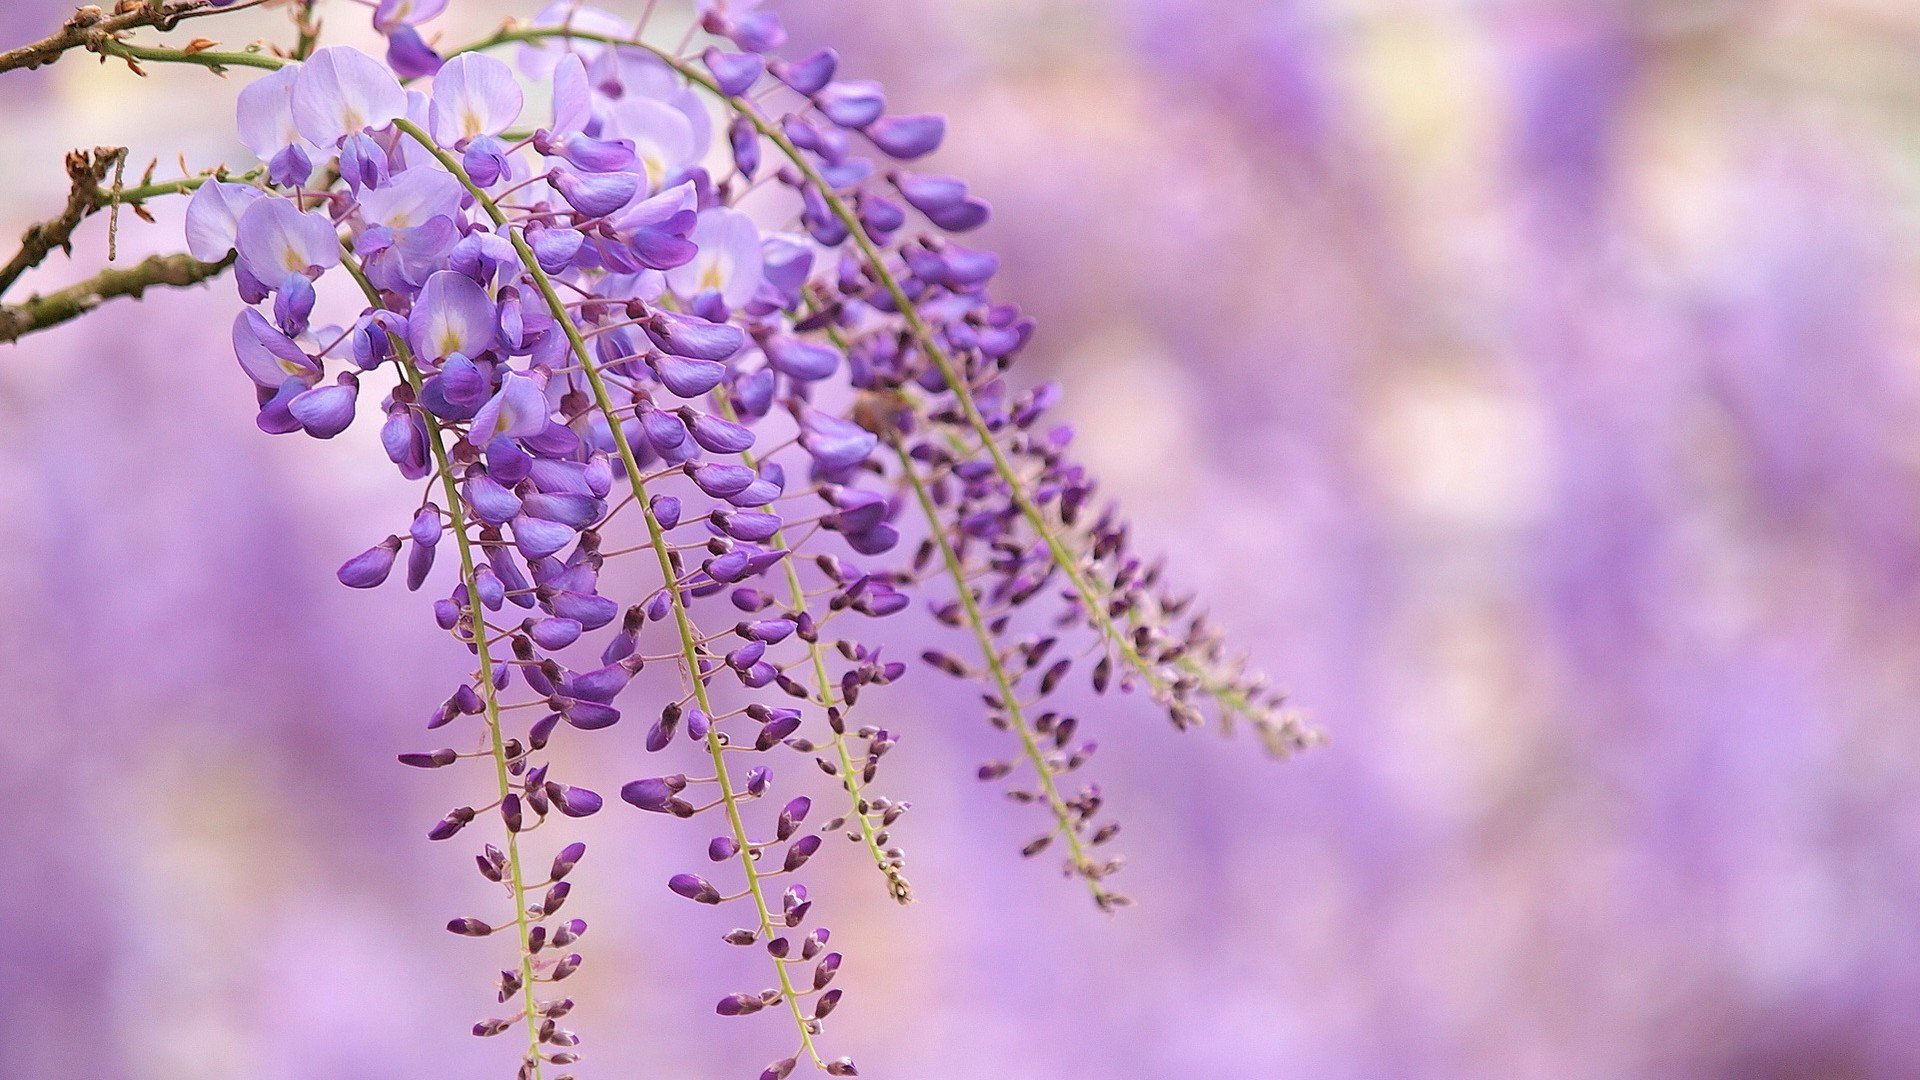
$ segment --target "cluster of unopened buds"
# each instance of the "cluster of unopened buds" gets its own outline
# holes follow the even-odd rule
[[[1251,725],[1276,754],[1304,746],[1310,734],[1128,546],[1126,529],[1068,453],[1070,431],[1049,419],[1057,389],[1013,390],[1005,374],[1034,331],[1031,319],[988,294],[998,260],[955,239],[985,223],[989,209],[962,181],[916,167],[944,138],[940,116],[890,114],[881,86],[842,75],[831,50],[786,60],[778,18],[751,3],[707,3],[698,39],[663,47],[634,24],[567,3],[462,48],[437,50],[419,27],[447,4],[382,0],[373,13],[387,56],[316,43],[313,4],[298,5],[299,47],[228,52],[106,45],[108,55],[264,71],[239,93],[238,131],[259,166],[192,178],[186,230],[194,258],[231,265],[242,302],[231,338],[266,432],[335,438],[372,412],[388,459],[422,494],[407,526],[340,567],[344,584],[430,589],[433,618],[474,658],[471,672],[426,719],[456,745],[403,756],[416,768],[477,767],[487,790],[430,827],[437,842],[486,828],[477,871],[505,895],[504,913],[456,917],[452,933],[514,938],[517,957],[496,988],[506,1013],[475,1025],[478,1036],[523,1032],[522,1077],[546,1076],[579,1060],[561,983],[583,963],[569,876],[586,849],[563,839],[536,860],[532,835],[554,819],[600,813],[606,799],[554,772],[548,747],[626,721],[649,726],[619,800],[644,813],[716,822],[705,873],[677,873],[664,885],[694,903],[738,905],[745,922],[723,940],[767,953],[769,988],[720,996],[720,1014],[788,1013],[796,1044],[762,1074],[776,1080],[804,1064],[844,1076],[856,1066],[819,1047],[841,961],[799,875],[832,833],[849,835],[899,902],[911,896],[892,830],[908,806],[872,790],[895,733],[855,718],[863,699],[916,664],[981,682],[988,719],[1009,735],[1007,756],[978,770],[1047,814],[1026,855],[1053,849],[1104,909],[1118,905],[1100,789],[1077,778],[1096,748],[1082,723],[1047,702],[1079,669],[1096,690],[1143,688],[1182,728],[1207,716]],[[610,596],[601,573],[615,559],[641,559],[652,591]],[[962,634],[950,642],[904,640],[943,630],[880,623],[917,602]],[[669,701],[627,691],[649,664],[678,673]]]

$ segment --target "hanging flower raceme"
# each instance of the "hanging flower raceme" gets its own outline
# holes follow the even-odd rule
[[[1115,831],[1092,820],[1101,800],[1096,786],[1062,794],[1056,781],[1085,762],[1095,746],[1075,740],[1078,724],[1047,712],[1029,724],[1017,702],[1021,676],[1045,660],[1033,683],[1046,695],[1064,682],[1079,649],[1055,650],[1053,635],[1020,639],[1015,609],[1064,593],[1066,622],[1083,624],[1095,639],[1088,680],[1097,692],[1143,686],[1182,729],[1214,711],[1225,728],[1244,720],[1276,757],[1298,750],[1316,737],[1202,619],[1186,615],[1192,599],[1161,587],[1161,570],[1129,551],[1124,524],[1113,514],[1089,515],[1095,484],[1066,454],[1070,431],[1040,424],[1058,393],[1046,387],[1015,403],[1002,377],[1032,333],[1032,320],[986,294],[999,260],[951,239],[985,224],[990,208],[958,178],[914,170],[908,164],[937,150],[946,128],[939,116],[887,114],[884,91],[871,81],[843,79],[831,49],[791,61],[759,54],[774,45],[756,8],[715,3],[702,24],[742,49],[707,48],[698,64],[656,51],[661,60],[726,106],[734,172],[750,180],[777,156],[776,180],[791,192],[798,247],[817,272],[787,270],[788,250],[764,251],[767,284],[806,312],[795,325],[815,342],[763,342],[773,367],[800,377],[825,377],[841,366],[863,402],[856,422],[887,439],[904,502],[919,504],[930,536],[949,540],[942,557],[956,600],[940,605],[943,617],[971,629],[982,663],[935,665],[986,678],[995,722],[1014,731],[1035,780],[1012,795],[1052,806],[1057,829],[1025,846],[1030,855],[1046,848],[1056,834],[1068,837],[1067,870],[1088,879],[1102,907],[1118,900],[1099,882],[1115,864],[1087,851]],[[620,51],[612,37],[587,46],[563,26],[555,35],[600,57]],[[982,775],[1003,776],[1001,764],[988,763]],[[931,564],[931,539],[918,562]]]
[[[689,156],[623,136],[691,126],[669,96],[656,104],[682,120],[661,125],[638,93],[672,77],[658,61],[596,62],[596,77],[571,53],[552,66],[553,121],[511,144],[500,136],[523,118],[524,94],[512,69],[489,54],[457,54],[438,67],[429,92],[403,90],[393,72],[354,50],[333,46],[269,76],[271,93],[242,96],[242,125],[272,133],[254,145],[270,165],[264,187],[210,183],[190,207],[189,235],[210,258],[236,251],[244,308],[234,322],[235,353],[257,388],[264,430],[332,438],[353,423],[360,379],[392,371],[380,440],[403,478],[428,482],[420,513],[403,529],[341,566],[343,584],[373,588],[405,557],[408,587],[424,587],[443,548],[456,553],[460,567],[432,614],[477,659],[476,669],[427,720],[430,730],[474,724],[477,745],[406,754],[405,764],[433,769],[492,759],[496,779],[487,799],[452,809],[428,834],[443,841],[494,815],[505,836],[479,854],[479,873],[507,893],[511,919],[464,914],[448,928],[470,938],[515,930],[521,959],[496,988],[519,1012],[476,1025],[483,1036],[526,1028],[525,1074],[575,1060],[575,1037],[558,1025],[571,1003],[550,990],[580,967],[580,920],[559,921],[582,845],[565,844],[544,880],[534,880],[524,839],[554,816],[583,817],[602,809],[599,794],[556,777],[544,754],[563,730],[604,730],[632,709],[628,685],[649,663],[677,666],[684,693],[647,707],[646,750],[668,755],[683,737],[704,751],[706,766],[633,781],[621,795],[640,810],[722,821],[708,852],[722,866],[669,880],[672,890],[702,903],[746,903],[751,917],[726,940],[768,950],[773,987],[723,997],[720,1012],[742,1016],[776,1006],[792,1015],[800,1055],[833,1072],[851,1074],[851,1062],[821,1056],[814,1041],[840,993],[830,985],[840,963],[797,875],[834,830],[864,842],[896,899],[909,892],[887,832],[906,805],[866,793],[894,735],[847,721],[864,688],[895,680],[905,666],[839,632],[904,608],[903,577],[847,561],[886,552],[897,539],[885,498],[861,489],[878,439],[811,400],[818,360],[789,375],[758,343],[790,340],[794,302],[766,302],[762,232]],[[795,751],[811,756],[845,791],[843,811],[809,817],[810,798],[793,795],[762,832],[748,808],[774,791],[776,763],[743,764],[737,755]],[[344,265],[368,303],[341,326],[314,325],[315,280]],[[623,603],[601,590],[601,570],[610,558],[650,556],[661,572],[656,590]],[[544,705],[523,731],[507,730],[510,707]],[[340,186],[312,190],[316,172]]]
[[[1144,684],[1185,727],[1207,699],[1262,726],[1276,747],[1302,740],[1276,699],[1235,663],[1128,549],[1118,517],[1087,514],[1094,484],[1066,455],[1066,433],[1043,423],[1053,390],[1014,395],[1002,377],[1032,332],[1032,321],[986,294],[998,260],[951,238],[984,224],[990,211],[961,181],[908,167],[937,149],[946,129],[939,116],[891,114],[878,84],[841,77],[832,51],[783,60],[779,19],[747,0],[703,3],[697,60],[660,47],[615,17],[567,2],[472,46],[444,49],[417,29],[446,4],[381,0],[373,24],[389,41],[386,62],[347,47],[303,48],[241,92],[237,128],[262,164],[247,183],[209,177],[190,202],[186,230],[196,258],[233,261],[241,301],[231,338],[266,432],[336,438],[377,401],[380,444],[402,479],[424,487],[411,520],[340,567],[343,584],[370,589],[400,575],[473,662],[425,724],[449,745],[403,755],[410,767],[470,769],[485,787],[428,829],[435,842],[486,829],[476,867],[506,904],[462,913],[448,928],[465,937],[511,936],[517,959],[495,986],[504,1013],[475,1025],[476,1035],[525,1034],[519,1075],[539,1078],[580,1058],[560,983],[581,967],[582,909],[569,878],[585,847],[541,828],[601,811],[603,796],[556,774],[550,748],[639,716],[647,762],[630,762],[620,800],[640,813],[712,822],[705,856],[663,882],[685,900],[742,912],[724,943],[766,951],[767,984],[718,997],[721,1015],[787,1014],[794,1046],[762,1074],[778,1080],[803,1064],[850,1076],[854,1065],[819,1048],[842,962],[800,876],[831,834],[845,834],[900,902],[912,894],[891,832],[908,806],[873,789],[896,732],[855,718],[868,692],[905,674],[904,656],[982,683],[988,714],[1017,752],[980,770],[1051,815],[1025,853],[1060,850],[1103,907],[1115,906],[1099,789],[1073,777],[1094,751],[1067,710],[1044,702],[1084,662],[1096,690]],[[971,638],[966,648],[884,647],[863,640],[929,581],[924,603]],[[641,560],[649,591],[615,596],[602,572],[613,559]],[[335,311],[315,284],[331,276],[361,299]],[[1028,616],[1037,599],[1062,596],[1067,606]]]

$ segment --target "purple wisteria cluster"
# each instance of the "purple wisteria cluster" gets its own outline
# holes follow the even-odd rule
[[[418,27],[446,4],[381,1],[373,23],[389,40],[387,59],[307,39],[282,60],[250,52],[249,66],[271,69],[240,93],[237,131],[262,164],[242,177],[210,176],[193,191],[186,231],[196,259],[232,262],[242,301],[231,336],[266,432],[335,438],[376,408],[381,446],[402,477],[423,487],[411,522],[339,568],[343,584],[431,589],[435,621],[473,656],[473,668],[425,721],[451,745],[402,757],[416,768],[470,768],[486,790],[429,829],[437,842],[489,825],[476,867],[507,904],[451,921],[454,934],[514,937],[519,957],[496,987],[505,1013],[475,1025],[477,1035],[524,1031],[523,1078],[579,1060],[561,983],[583,963],[568,878],[586,848],[558,837],[535,862],[535,834],[558,819],[599,813],[606,800],[554,773],[548,748],[638,716],[653,763],[635,761],[619,798],[640,812],[715,822],[706,871],[676,873],[665,885],[690,901],[744,912],[727,944],[766,950],[769,985],[720,997],[720,1014],[788,1013],[796,1045],[762,1074],[776,1080],[803,1064],[850,1076],[855,1065],[818,1048],[841,962],[798,874],[834,832],[861,845],[897,901],[912,895],[890,833],[907,805],[870,790],[896,734],[853,718],[864,694],[905,674],[904,656],[981,683],[989,719],[1012,736],[1009,757],[979,770],[1051,817],[1025,854],[1054,847],[1103,908],[1118,906],[1098,785],[1069,783],[1094,750],[1077,718],[1046,703],[1079,664],[1096,691],[1144,686],[1182,728],[1213,712],[1253,723],[1276,753],[1304,745],[1308,733],[1129,545],[1121,518],[1096,508],[1093,480],[1066,455],[1071,432],[1046,420],[1057,388],[1016,393],[1004,378],[1034,323],[987,293],[998,260],[953,238],[985,223],[989,207],[960,180],[915,168],[945,136],[941,117],[890,113],[881,86],[842,76],[831,50],[784,60],[779,20],[751,3],[708,3],[700,24],[712,43],[666,49],[612,15],[564,4],[466,47],[438,52]],[[969,643],[865,643],[916,595]],[[610,596],[602,572],[612,559],[641,559],[652,591]],[[676,671],[679,689],[663,702],[628,689],[648,664]],[[797,752],[838,785],[835,807],[815,809]],[[527,109],[529,85],[552,107]]]

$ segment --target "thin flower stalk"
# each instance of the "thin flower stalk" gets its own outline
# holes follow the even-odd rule
[[[470,638],[479,666],[478,692],[483,702],[488,751],[495,768],[498,798],[504,802],[513,792],[491,645],[484,630],[486,622],[476,562],[461,499],[446,448],[440,420],[422,410],[435,472],[446,502],[459,559],[459,573],[467,591],[466,617],[474,631]],[[543,1009],[536,998],[535,955],[531,941],[532,924],[517,830],[507,829],[505,839],[505,886],[511,897],[518,942],[523,1019],[529,1040],[525,1066],[530,1080],[543,1080],[539,1019]],[[406,383],[418,393],[423,380],[408,343],[399,335],[389,335],[398,369]],[[342,264],[373,306],[381,307],[382,299],[352,255],[343,255]]]
[[[1088,850],[1093,841],[1083,835],[1091,815],[1070,805],[1060,792],[1055,777],[1063,769],[1048,759],[1030,722],[1018,688],[1001,655],[996,635],[990,630],[965,567],[944,530],[936,528],[929,533],[953,584],[967,627],[975,639],[994,688],[999,711],[1018,740],[1039,786],[1039,795],[1056,821],[1057,834],[1068,848],[1067,872],[1084,879],[1098,907],[1107,912],[1130,902],[1105,886],[1105,878],[1119,867],[1115,860],[1094,860]],[[917,504],[930,521],[939,521],[940,513],[919,470],[897,438],[891,444]],[[1029,845],[1033,855],[1046,845],[1046,836]],[[983,777],[1005,775],[1003,770],[983,769]]]
[[[890,848],[885,830],[906,806],[894,803],[876,807],[868,797],[866,775],[874,760],[869,742],[869,756],[858,762],[848,744],[844,722],[838,713],[840,703],[835,698],[834,681],[828,670],[825,648],[816,639],[806,642],[807,658],[813,672],[817,694],[816,703],[829,714],[832,746],[835,752],[835,771],[849,799],[848,818],[855,823],[858,837],[887,883],[889,895],[899,904],[912,902],[912,886],[904,875],[898,850]],[[790,558],[782,563],[791,611],[800,612],[809,606],[807,592],[796,565]],[[775,532],[771,541],[779,547],[788,547],[785,528]],[[750,467],[757,467],[753,453],[742,453],[742,460]],[[733,412],[721,401],[720,413],[732,420]]]

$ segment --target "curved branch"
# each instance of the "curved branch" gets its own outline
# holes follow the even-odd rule
[[[210,280],[228,269],[233,257],[214,263],[202,262],[185,253],[162,256],[155,255],[129,268],[109,268],[73,286],[43,296],[35,295],[18,305],[0,306],[0,344],[16,342],[25,335],[71,321],[101,306],[106,301],[122,297],[140,298],[148,288],[156,286],[187,287]]]
[[[71,184],[65,208],[57,217],[30,226],[22,236],[20,250],[0,270],[0,295],[4,293],[27,270],[38,265],[57,248],[71,253],[71,239],[74,232],[85,219],[101,207],[104,198],[111,195],[100,187],[113,170],[124,163],[127,152],[125,147],[98,147],[91,151],[75,150],[68,153],[65,166]]]
[[[162,31],[169,30],[185,19],[231,11],[234,7],[218,8],[212,0],[170,0],[162,3],[122,5],[122,9],[110,15],[93,4],[79,8],[57,33],[0,54],[0,72],[16,69],[33,69],[52,63],[72,49],[98,51],[116,35],[131,30],[150,27]]]

